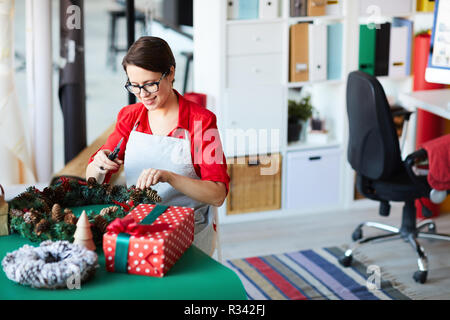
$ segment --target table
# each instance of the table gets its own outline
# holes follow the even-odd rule
[[[436,90],[417,91],[409,93],[401,93],[399,96],[399,100],[402,105],[406,108],[411,109],[416,109],[418,108],[429,112],[444,118],[450,119],[450,89],[440,89]]]
[[[145,299],[160,300],[242,300],[246,299],[245,290],[239,278],[233,271],[214,260],[192,245],[175,264],[169,272],[162,278],[157,278],[135,275],[106,272],[104,256],[101,250],[97,252],[99,256],[99,266],[94,277],[88,282],[81,284],[81,288],[72,290],[66,289],[53,290],[35,289],[17,284],[8,279],[1,268],[0,273],[0,299],[28,299],[87,300],[102,299],[141,300]],[[0,259],[3,259],[7,252],[11,252],[26,244],[38,245],[36,243],[32,243],[16,234],[0,238]]]

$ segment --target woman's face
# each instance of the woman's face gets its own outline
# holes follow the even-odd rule
[[[159,86],[159,90],[154,93],[149,93],[142,89],[141,89],[139,94],[135,94],[139,101],[143,103],[146,108],[151,111],[164,107],[167,100],[172,92],[172,84],[174,77],[174,67],[172,66],[169,73],[162,79],[161,79],[162,73],[149,71],[140,67],[133,65],[127,65],[126,71],[129,81],[133,85],[144,85],[152,82],[156,82],[160,80]]]

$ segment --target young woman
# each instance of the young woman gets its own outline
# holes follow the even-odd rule
[[[162,204],[195,208],[195,229],[194,244],[210,255],[214,249],[215,229],[212,215],[208,207],[222,205],[228,193],[229,183],[226,162],[217,128],[215,115],[203,107],[187,100],[173,89],[176,62],[169,46],[162,38],[145,36],[139,39],[131,46],[122,63],[128,78],[125,88],[136,96],[140,102],[123,108],[119,112],[115,129],[106,142],[91,158],[86,171],[86,179],[93,176],[100,182],[108,182],[112,174],[118,171],[121,165],[124,165],[127,186],[134,185],[138,188],[152,187],[163,200]],[[107,157],[122,138],[121,149],[116,160],[112,161]]]

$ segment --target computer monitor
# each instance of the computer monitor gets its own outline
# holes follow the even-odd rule
[[[426,81],[432,83],[450,84],[450,0],[436,0],[435,3],[434,22],[431,40],[430,54],[425,76]]]

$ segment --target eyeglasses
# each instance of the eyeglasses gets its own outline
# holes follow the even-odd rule
[[[162,80],[167,74],[167,72],[165,72],[158,81],[154,82],[147,83],[141,86],[142,85],[135,85],[131,84],[128,80],[125,86],[126,90],[133,94],[139,95],[141,93],[141,89],[144,89],[144,91],[150,94],[154,93],[159,91],[159,85]]]

